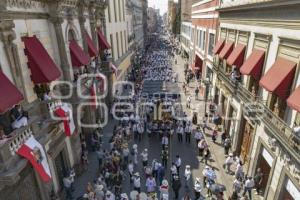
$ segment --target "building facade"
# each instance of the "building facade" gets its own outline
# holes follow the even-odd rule
[[[113,80],[122,80],[130,64],[132,51],[128,47],[128,28],[125,18],[126,14],[125,0],[105,1],[88,0],[80,1],[76,0],[60,1],[19,0],[13,1],[0,1],[1,12],[0,29],[0,88],[7,91],[7,96],[1,97],[0,106],[0,199],[11,200],[19,199],[30,200],[49,199],[60,195],[63,190],[63,178],[67,176],[71,169],[75,169],[76,173],[80,173],[81,144],[84,137],[88,144],[89,140],[96,127],[90,125],[101,122],[103,114],[97,103],[96,94],[104,94],[104,82],[106,82],[107,93],[103,100],[109,108],[112,98]],[[45,182],[39,171],[27,159],[18,155],[20,148],[24,146],[28,138],[33,138],[41,145],[42,159],[47,161],[51,177],[50,181]],[[86,74],[98,78],[93,81],[86,79]],[[15,123],[19,117],[28,119],[19,123]],[[23,110],[13,109],[14,105],[20,105]],[[70,121],[60,117],[68,114]],[[99,77],[98,72],[104,74],[106,79]],[[88,96],[89,99],[82,98],[82,95]],[[90,103],[92,98],[95,103]],[[22,113],[21,117],[17,115]],[[108,54],[112,54],[112,58]],[[74,121],[74,125],[70,122]]]
[[[147,23],[148,27],[148,32],[150,33],[154,33],[156,30],[158,26],[159,13],[159,9],[154,9],[156,8],[149,7],[148,10],[148,19]]]
[[[180,10],[181,14],[181,21],[183,22],[190,21],[191,19],[191,13],[192,13],[191,11],[193,2],[195,1],[191,0],[181,0],[181,12]]]
[[[300,162],[299,146],[300,142],[299,131],[300,120],[299,93],[300,78],[299,74],[300,52],[300,26],[299,22],[300,16],[298,11],[300,7],[299,1],[274,1],[270,0],[254,1],[231,1],[224,1],[218,10],[220,22],[218,41],[213,49],[214,57],[213,69],[214,101],[218,106],[218,110],[223,116],[224,131],[231,136],[233,142],[232,147],[234,152],[241,158],[248,176],[254,176],[259,167],[263,173],[261,199],[298,199],[300,195]]]

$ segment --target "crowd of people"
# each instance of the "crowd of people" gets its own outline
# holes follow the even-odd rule
[[[194,119],[189,119],[181,107],[174,111],[180,113],[180,119],[174,117],[174,113],[171,113],[165,110],[166,115],[160,118],[156,118],[154,108],[150,106],[146,108],[139,113],[130,112],[126,109],[118,114],[120,118],[119,123],[114,127],[113,134],[109,141],[109,148],[104,148],[101,140],[95,140],[94,150],[96,151],[99,168],[97,176],[93,182],[89,182],[86,187],[86,192],[82,198],[89,200],[113,200],[117,199],[124,200],[130,199],[135,200],[159,200],[180,199],[185,200],[196,199],[205,199],[205,197],[214,197],[217,199],[223,199],[223,193],[226,189],[224,185],[218,184],[217,174],[214,167],[211,164],[211,153],[208,143],[205,138],[205,130],[208,129],[208,122],[212,122],[215,126],[212,135],[212,141],[216,141],[218,134],[218,127],[220,124],[220,117],[210,105],[209,113],[206,113],[201,123],[196,114]],[[136,106],[142,101],[162,104],[164,103],[173,106],[175,101],[180,101],[180,96],[175,98],[171,97],[147,97],[143,98],[142,92],[145,80],[158,81],[171,81],[176,82],[178,78],[172,71],[172,61],[177,51],[172,51],[173,46],[161,38],[151,42],[147,49],[138,57],[140,66],[132,69],[128,79],[135,82],[136,86],[134,93],[134,97],[126,100],[121,100]],[[261,173],[258,172],[256,177],[245,177],[242,162],[230,152],[231,141],[227,134],[223,133],[221,137],[221,143],[224,147],[224,152],[227,157],[223,166],[226,170],[228,174],[233,174],[236,178],[233,184],[234,191],[230,199],[247,199],[247,194],[251,198],[251,191],[261,180]],[[191,183],[192,178],[191,166],[184,164],[179,154],[172,158],[171,153],[170,144],[177,138],[179,144],[182,143],[191,144],[193,141],[198,149],[198,155],[204,167],[202,173],[202,177],[194,177],[194,182]],[[139,148],[140,143],[144,137],[157,137],[161,143],[160,156],[150,160],[149,149],[145,148]],[[87,155],[83,158],[84,164],[88,164]],[[72,189],[72,181],[66,184]],[[67,197],[72,200],[72,195],[68,193]],[[232,172],[233,164],[237,167]],[[128,193],[128,184],[131,191]],[[114,101],[120,101],[119,98]],[[183,194],[179,193],[184,190]]]

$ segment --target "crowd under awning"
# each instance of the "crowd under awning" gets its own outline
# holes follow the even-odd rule
[[[71,58],[72,66],[75,67],[79,67],[88,65],[90,61],[90,58],[83,50],[78,44],[75,40],[71,40],[69,44]]]
[[[229,55],[230,55],[234,47],[234,43],[230,41],[226,43],[220,52],[219,57],[222,59],[227,59]]]
[[[23,96],[22,94],[17,88],[6,76],[1,70],[0,72],[0,90],[2,93],[0,96],[0,113],[4,113],[11,108],[22,101],[23,100]]]
[[[298,112],[300,112],[300,85],[291,95],[287,100],[288,107],[289,105],[290,107]]]
[[[255,80],[259,80],[261,76],[261,73],[263,68],[265,56],[265,51],[261,50],[253,49],[253,50],[251,54],[244,63],[241,67],[240,70],[241,74],[246,75],[251,75]]]
[[[246,48],[246,46],[242,44],[237,44],[237,45],[234,49],[230,55],[227,60],[227,63],[232,66],[233,65],[234,65],[238,68],[240,68],[242,65],[244,61],[245,54]]]
[[[98,40],[99,50],[103,50],[110,49],[111,47],[108,42],[107,40],[103,34],[100,29],[97,30]]]
[[[32,80],[35,84],[48,83],[57,79],[60,77],[61,73],[59,69],[54,62],[42,44],[35,35],[32,37],[23,37],[22,40],[24,42],[25,48],[25,53],[28,59],[28,65],[31,71],[31,78]]]
[[[85,32],[85,36],[88,48],[88,52],[90,57],[96,57],[98,54],[97,48],[91,38],[89,34],[87,33],[89,32]]]
[[[259,83],[264,88],[268,91],[272,93],[274,93],[283,99],[286,99],[290,92],[290,90],[293,80],[295,72],[296,67],[296,63],[280,57],[277,58],[277,59],[270,69],[262,78]]]

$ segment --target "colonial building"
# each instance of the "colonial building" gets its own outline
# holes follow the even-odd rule
[[[219,0],[214,0],[212,1],[196,1],[192,6],[192,16],[191,14],[192,22],[191,38],[192,40],[191,47],[192,51],[190,54],[190,65],[195,74],[204,79],[206,78],[212,81],[213,52],[213,48],[215,43],[215,39],[217,31],[218,25],[219,27],[218,14],[217,10],[219,4]]]
[[[51,195],[59,195],[63,189],[63,178],[69,174],[70,169],[74,168],[80,174],[81,139],[86,138],[87,142],[95,128],[96,120],[99,124],[104,117],[98,105],[96,95],[104,94],[104,88],[107,88],[107,93],[103,100],[109,108],[112,98],[112,90],[113,80],[123,78],[130,63],[131,52],[128,46],[128,32],[125,20],[125,0],[116,0],[112,1],[96,0],[41,1],[37,0],[9,0],[0,2],[1,11],[0,30],[0,88],[1,92],[0,103],[0,199],[11,200],[19,199],[30,200],[50,199]],[[28,154],[21,154],[29,140],[37,144]],[[89,75],[96,79],[85,78]],[[20,105],[22,110],[14,106]],[[37,161],[43,165],[36,165]],[[99,75],[100,71],[105,77]],[[113,61],[108,55],[112,55]],[[112,65],[111,60],[117,68]]]
[[[118,68],[117,77],[115,77],[119,80],[124,80],[127,71],[131,63],[132,49],[129,49],[128,40],[128,33],[126,17],[126,4],[125,0],[115,0],[111,1],[108,1],[108,7],[106,13],[107,17],[106,18],[107,27],[110,29],[106,29],[106,34],[112,48],[111,51],[113,60],[115,64]]]
[[[191,13],[192,13],[191,11],[193,2],[195,1],[192,0],[182,0],[180,1],[181,5],[181,11],[180,9],[181,17],[181,22],[190,21],[191,19]]]
[[[219,106],[219,111],[224,117],[224,129],[233,139],[233,149],[243,162],[248,176],[254,176],[257,169],[261,168],[263,175],[261,199],[300,199],[300,151],[299,147],[300,141],[299,129],[300,123],[300,106],[299,90],[300,78],[299,74],[300,52],[300,16],[299,12],[300,6],[300,1],[275,1],[271,0],[251,1],[235,1],[229,0],[223,2],[218,10],[220,17],[220,25],[217,44],[213,50],[214,56],[214,100]]]
[[[159,9],[154,9],[156,8],[149,7],[148,10],[148,19],[147,23],[148,27],[148,32],[150,33],[154,33],[156,30],[158,25],[159,13]]]

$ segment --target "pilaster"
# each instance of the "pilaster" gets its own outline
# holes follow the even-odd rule
[[[69,65],[68,59],[65,42],[63,34],[62,25],[62,24],[64,20],[62,16],[59,16],[59,13],[55,13],[57,14],[52,14],[54,15],[50,17],[50,21],[51,21],[54,27],[55,32],[57,41],[59,54],[61,63],[61,67],[63,74],[64,80],[67,81],[72,81],[73,79],[73,75],[70,64]]]
[[[17,45],[12,41],[16,39],[16,35],[14,30],[13,30],[15,26],[14,22],[11,20],[2,20],[4,21],[0,21],[0,38],[3,43],[4,48],[5,52],[8,62],[12,74],[13,80],[18,89],[24,94],[25,90],[23,77],[21,71],[19,54],[18,53],[18,49]]]

